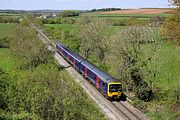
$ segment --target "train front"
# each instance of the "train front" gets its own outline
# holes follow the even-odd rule
[[[108,86],[108,97],[113,100],[116,100],[121,98],[122,92],[122,86],[120,82],[111,82],[113,83],[109,83]]]

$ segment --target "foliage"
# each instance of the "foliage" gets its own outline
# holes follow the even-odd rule
[[[0,38],[0,48],[8,48],[9,46],[9,39],[6,37],[2,38]]]
[[[67,10],[63,10],[65,11],[59,13],[58,16],[61,17],[65,18],[66,17],[70,17],[79,16],[80,12],[80,11]]]
[[[143,100],[148,101],[151,99],[152,95],[152,91],[144,79],[144,76],[149,74],[151,73],[146,73],[144,72],[146,67],[147,67],[148,62],[152,59],[153,59],[153,55],[151,53],[150,55],[145,57],[142,48],[144,44],[153,44],[155,45],[158,39],[156,34],[158,34],[156,29],[151,28],[149,27],[135,26],[131,26],[119,31],[114,35],[112,37],[110,41],[111,41],[111,51],[113,55],[114,56],[109,56],[119,61],[118,63],[120,64],[119,73],[121,77],[121,79],[125,81],[128,89],[132,91],[135,91],[138,97]],[[150,51],[154,51],[153,47]]]
[[[171,0],[172,4],[178,7],[174,9],[176,10],[175,11],[174,15],[171,16],[163,23],[162,34],[167,40],[174,43],[178,45],[180,45],[180,33],[179,35],[180,31],[180,1],[178,0]]]
[[[26,62],[29,67],[34,69],[14,69],[13,67],[10,67],[11,70],[5,71],[7,68],[0,65],[3,69],[0,68],[0,119],[8,120],[11,119],[16,119],[20,120],[29,119],[37,120],[42,119],[72,119],[76,120],[97,119],[105,119],[103,115],[97,109],[94,104],[86,95],[83,91],[64,70],[60,68],[50,60],[53,58],[48,54],[46,54],[44,45],[42,45],[41,41],[37,38],[37,34],[32,29],[27,26],[17,26],[15,30],[12,32],[11,37],[12,38],[10,42],[12,52],[6,52],[10,49],[0,49],[0,57],[2,54],[3,58],[0,62],[4,65],[8,60],[8,56],[14,55],[12,61],[18,61],[18,62],[13,63],[20,67],[23,68]],[[48,62],[38,62],[33,58],[46,59]],[[25,62],[21,65],[20,62]],[[36,62],[39,63],[35,66]]]
[[[6,102],[6,106],[0,109],[4,111],[4,115],[0,114],[0,118],[4,117],[5,118],[9,117],[19,119],[31,118],[50,119],[88,119],[96,119],[97,117],[103,119],[101,114],[97,113],[97,109],[93,105],[86,95],[82,92],[81,88],[74,83],[71,77],[70,78],[64,70],[59,71],[57,66],[54,64],[43,64],[45,65],[40,65],[32,71],[19,72],[14,74],[13,77],[6,80],[0,78],[1,82],[0,87],[1,87],[0,96],[3,92],[3,98]],[[12,82],[7,83],[8,80]],[[96,113],[96,116],[93,115]]]
[[[180,43],[180,33],[179,35],[180,31],[180,18],[176,18],[176,16],[171,16],[173,17],[170,17],[167,19],[166,20],[163,24],[162,35],[169,41],[177,44],[178,46]]]
[[[50,55],[49,53],[50,53],[43,44],[38,37],[35,31],[32,30],[32,28],[25,26],[17,26],[12,32],[10,38],[10,47],[12,51],[14,56],[18,57],[22,60],[18,61],[21,67],[28,69],[26,68],[32,69],[38,65],[42,63],[47,63],[47,60]],[[25,67],[22,67],[23,66]]]
[[[93,9],[89,11],[91,12],[102,11],[106,12],[104,11],[110,11],[121,10],[121,8],[104,8],[100,9]]]
[[[19,23],[19,18],[18,17],[14,17],[4,16],[0,16],[0,23]]]
[[[77,24],[78,26],[77,31],[79,35],[82,39],[82,41],[80,47],[80,53],[84,58],[88,58],[91,53],[95,53],[96,60],[98,60],[102,61],[105,57],[105,51],[107,51],[107,42],[106,42],[108,35],[109,37],[110,29],[110,23],[108,26],[108,22],[107,22],[103,20],[94,18],[95,17],[87,16],[83,16],[79,21]]]
[[[75,27],[77,26],[70,24],[45,24],[45,26],[46,26],[52,30],[58,30],[59,31],[60,30],[66,32],[71,32],[75,31]],[[49,32],[51,32],[50,30]]]
[[[7,103],[5,102],[7,102],[5,98],[5,94],[4,94],[7,88],[8,88],[9,82],[9,76],[1,67],[0,70],[0,99],[1,103],[0,101],[0,107],[1,109],[5,109],[7,107]]]

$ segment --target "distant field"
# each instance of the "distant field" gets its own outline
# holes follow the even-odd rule
[[[159,16],[162,17],[167,17],[171,15],[172,14],[97,14],[96,16],[100,18],[116,19],[126,19],[130,17],[134,17],[138,19],[145,20],[149,20],[151,18]]]
[[[164,17],[168,17],[172,11],[173,10],[165,9],[133,9],[131,10],[119,10],[115,11],[103,12],[97,12],[97,14],[96,15],[101,18],[117,19],[126,19],[130,17],[134,17],[138,19],[147,20],[154,17],[159,16]]]
[[[7,36],[13,27],[15,27],[15,24],[11,23],[0,23],[0,38]]]
[[[99,14],[163,14],[172,13],[172,10],[168,9],[131,9],[127,10],[118,10],[114,11],[102,12],[97,13]]]
[[[45,24],[45,26],[50,27],[57,29],[62,29],[64,31],[69,31],[69,32],[74,30],[75,28],[75,26],[71,24]]]
[[[1,13],[0,11],[0,16],[20,16],[20,14],[12,13]]]

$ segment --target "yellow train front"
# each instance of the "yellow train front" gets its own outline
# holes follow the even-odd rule
[[[107,93],[108,98],[112,99],[116,99],[114,100],[119,99],[120,99],[122,94],[122,86],[120,82],[111,82],[108,84],[108,88]]]

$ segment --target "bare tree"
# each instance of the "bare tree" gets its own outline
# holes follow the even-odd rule
[[[94,55],[98,58],[96,59],[102,61],[104,59],[105,55],[106,52],[108,47],[107,46],[107,38],[109,35],[111,29],[110,28],[110,24],[106,21],[101,19],[97,19],[95,16],[85,15],[87,16],[82,16],[78,22],[77,23],[78,29],[77,31],[81,38],[82,38],[82,42],[80,48],[80,53],[83,57],[88,58],[91,53],[96,54]]]

